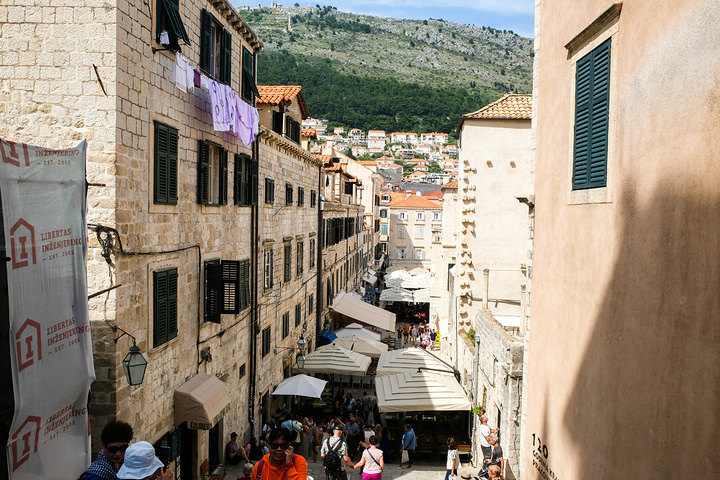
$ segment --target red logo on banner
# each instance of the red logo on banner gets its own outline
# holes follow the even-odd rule
[[[20,167],[21,165],[21,157],[18,151],[16,142],[8,141],[0,141],[0,150],[3,163],[11,164]],[[26,143],[21,144],[23,148],[22,152],[24,159],[25,166],[30,166],[28,147]],[[9,150],[6,153],[6,143]]]
[[[38,447],[41,418],[36,416],[29,416],[16,432],[11,436],[13,463],[13,471],[20,467],[23,463],[29,459],[31,453],[37,453]]]
[[[38,361],[42,359],[42,355],[41,332],[39,323],[28,318],[16,334],[16,346],[18,369],[18,373]]]
[[[15,223],[15,224],[10,230],[11,239],[12,263],[13,269],[25,267],[29,265],[30,259],[32,259],[32,264],[36,264],[35,236],[34,227],[22,218]]]

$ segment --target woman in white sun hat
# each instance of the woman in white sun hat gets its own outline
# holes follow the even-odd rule
[[[124,462],[117,474],[119,480],[172,480],[173,474],[171,470],[166,468],[160,460],[156,457],[154,447],[149,443],[145,441],[140,441],[129,446],[126,451]]]

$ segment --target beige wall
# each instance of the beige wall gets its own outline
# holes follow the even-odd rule
[[[693,0],[684,2],[624,1],[612,45],[609,176],[606,202],[572,203],[569,193],[574,101],[574,65],[564,45],[607,9],[612,2],[579,0],[568,10],[566,1],[546,0],[538,3],[537,105],[537,140],[536,227],[525,450],[526,479],[541,479],[550,468],[558,478],[653,478],[691,476],[710,479],[720,476],[717,394],[720,380],[720,298],[717,293],[720,270],[718,223],[720,219],[718,184],[720,165],[715,158],[720,146],[718,106],[720,44],[707,40],[720,26],[720,10],[716,2]],[[548,450],[546,464],[535,468],[539,439]],[[691,453],[675,455],[689,441]]]

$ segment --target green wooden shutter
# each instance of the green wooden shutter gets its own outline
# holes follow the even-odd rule
[[[258,200],[259,178],[259,163],[257,158],[252,158],[252,167],[251,186],[252,190],[251,197],[251,204],[254,206],[258,205]]]
[[[204,9],[201,12],[201,37],[200,60],[199,65],[200,69],[210,75],[213,75],[212,64],[212,40],[214,16]]]
[[[178,158],[178,130],[168,126],[168,148],[167,159],[168,163],[167,176],[168,184],[167,195],[167,203],[176,205],[178,200],[177,195]]]
[[[229,85],[231,81],[232,46],[232,36],[231,31],[223,30],[222,43],[221,71],[220,74],[220,82]]]
[[[168,287],[167,272],[154,272],[153,277],[154,283],[153,287],[154,291],[154,306],[153,329],[153,346],[156,347],[165,343],[169,340],[167,335],[168,327],[167,323],[168,319]]]
[[[286,282],[290,281],[291,277],[291,258],[292,248],[289,244],[284,246],[284,281]]]
[[[169,203],[169,182],[168,173],[169,157],[169,127],[165,125],[155,122],[154,161],[154,202],[162,204]]]
[[[176,0],[158,0],[158,6],[162,8],[168,22],[167,29],[172,33],[179,38],[181,38],[186,45],[191,45],[190,41],[179,12],[179,2]],[[157,20],[157,38],[159,42],[159,39],[162,20],[162,15],[158,11]],[[159,7],[158,10],[162,10]]]
[[[221,205],[227,205],[228,175],[228,151],[225,149],[220,149],[220,174],[219,184],[220,188],[219,203]]]
[[[177,269],[173,269],[165,271],[153,273],[154,307],[153,330],[153,346],[156,347],[163,344],[177,336]]]
[[[572,183],[573,190],[605,187],[607,183],[607,166],[610,66],[611,39],[610,38],[576,63],[576,107],[575,116],[573,178]]]
[[[247,48],[243,48],[242,61],[242,84],[241,93],[242,97],[252,103],[256,97],[260,96],[255,82],[254,63],[254,55]]]
[[[250,260],[244,260],[239,263],[239,282],[240,300],[239,309],[242,310],[246,308],[250,305]]]
[[[170,440],[169,445],[171,448],[170,461],[174,461],[176,459],[180,457],[181,453],[181,440],[182,442],[181,429],[176,427],[170,434]]]
[[[243,192],[242,185],[243,170],[244,164],[242,156],[238,154],[234,154],[234,205],[242,205]]]
[[[222,261],[222,308],[221,313],[232,314],[237,314],[240,310],[240,261]]]
[[[222,280],[222,267],[220,263],[205,263],[205,322],[221,323],[221,310],[223,289]]]
[[[206,142],[199,140],[198,145],[198,203],[205,205],[209,205],[209,173],[210,167],[209,163],[210,149],[210,145]]]

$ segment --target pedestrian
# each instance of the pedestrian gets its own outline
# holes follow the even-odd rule
[[[309,419],[305,416],[302,420],[301,425],[302,429],[300,433],[301,438],[300,443],[300,453],[303,457],[307,459],[310,455],[311,433],[311,425]]]
[[[411,338],[414,343],[415,343],[417,339],[418,333],[417,327],[414,324],[412,327],[411,334]]]
[[[367,392],[368,391],[364,391],[363,396],[361,400],[362,409],[363,413],[363,420],[365,423],[368,419],[368,416],[370,412],[370,397]]]
[[[317,454],[318,456],[320,446],[322,442],[323,434],[323,427],[322,422],[315,425],[311,433],[312,433],[311,450],[312,448],[313,463],[317,462]]]
[[[447,469],[446,473],[445,480],[455,480],[458,470],[462,467],[458,454],[456,441],[452,437],[447,439],[447,444],[448,450],[447,454],[446,469]],[[451,479],[450,477],[454,477]]]
[[[480,429],[480,438],[481,448],[483,455],[484,462],[482,466],[484,470],[490,462],[489,461],[491,454],[490,436],[492,433],[496,433],[499,431],[496,429],[492,429],[487,425],[488,419],[487,415],[481,414],[480,418],[481,422]]]
[[[368,440],[369,448],[365,449],[359,462],[355,464],[354,469],[357,469],[364,466],[362,473],[362,480],[381,480],[384,464],[383,451],[377,448],[378,438],[372,434]]]
[[[101,433],[101,440],[103,447],[99,452],[95,461],[91,463],[85,473],[84,479],[89,480],[116,480],[118,471],[123,463],[125,455],[133,436],[133,429],[128,423],[116,420],[112,420],[106,424]]]
[[[321,450],[321,456],[324,460],[323,464],[328,480],[347,480],[347,474],[346,467],[354,468],[352,461],[348,455],[347,445],[342,438],[343,431],[341,425],[335,425],[333,429],[333,436],[324,441]],[[340,458],[338,460],[339,465],[330,465],[331,461],[335,459],[336,456]]]
[[[503,455],[503,451],[499,444],[498,438],[496,434],[490,434],[490,443],[492,447],[491,457],[490,461],[490,465],[497,465],[500,469],[500,476],[504,477],[504,471],[505,461]]]
[[[407,459],[403,459],[404,453],[401,457],[400,464],[398,468],[411,468],[414,458],[415,450],[417,446],[416,437],[414,430],[410,424],[405,424],[405,432],[402,438],[402,449],[407,452]],[[403,463],[407,462],[407,467],[403,467]]]
[[[299,454],[295,454],[294,449],[291,444],[293,435],[290,431],[284,428],[275,428],[268,436],[270,453],[267,454],[253,467],[251,479],[256,480],[307,480],[307,464],[305,458]]]
[[[500,472],[500,468],[496,465],[491,465],[488,469],[488,479],[491,480],[503,480],[504,477],[502,476]]]
[[[387,427],[383,427],[381,431],[380,441],[379,443],[379,447],[383,452],[383,457],[389,461],[391,461],[391,441],[389,431]]]
[[[430,341],[431,349],[435,350],[435,346],[437,335],[437,334],[434,329],[432,329],[429,336],[430,337]]]
[[[346,429],[348,448],[348,454],[350,457],[354,456],[357,450],[360,440],[361,431],[360,426],[357,422],[354,415],[350,415],[348,422],[346,425]]]
[[[227,443],[225,451],[226,459],[227,463],[234,465],[238,465],[243,459],[247,464],[249,461],[249,457],[248,455],[250,447],[248,443],[247,450],[245,445],[241,446],[243,447],[238,446],[237,441],[238,434],[235,432],[230,433],[230,441]]]
[[[125,458],[123,464],[118,471],[117,476],[118,480],[170,480],[174,478],[173,472],[164,465],[156,456],[154,447],[149,443],[145,441],[140,441],[129,446],[125,453]]]

